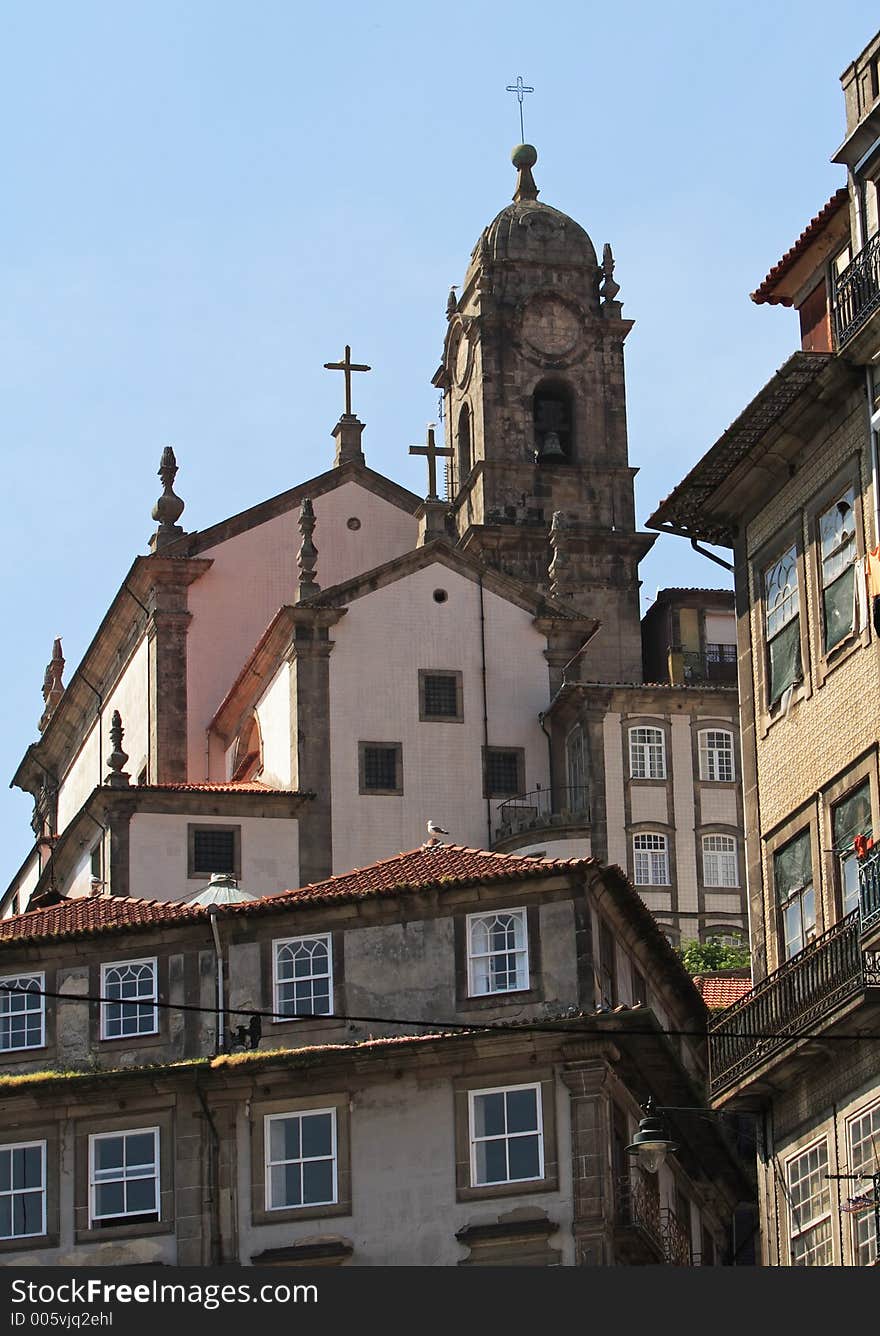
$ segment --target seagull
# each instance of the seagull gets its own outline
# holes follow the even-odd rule
[[[422,847],[425,849],[434,848],[444,843],[437,837],[450,833],[441,827],[430,818],[425,825],[427,825],[428,837]]]

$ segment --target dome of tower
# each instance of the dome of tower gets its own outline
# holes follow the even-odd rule
[[[484,231],[474,251],[473,262],[487,258],[491,261],[530,260],[543,263],[556,262],[598,270],[596,251],[586,231],[569,216],[537,199],[538,193],[531,170],[537,160],[537,152],[532,145],[520,145],[513,151],[512,160],[518,171],[517,185],[512,203],[502,209]]]

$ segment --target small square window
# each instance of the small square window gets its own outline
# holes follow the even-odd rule
[[[420,721],[459,721],[463,720],[462,701],[462,673],[451,670],[419,670]]]
[[[490,747],[484,749],[484,796],[490,798],[502,798],[513,797],[523,793],[525,789],[524,776],[524,753],[522,748],[512,748],[506,749]]]
[[[534,1084],[470,1092],[469,1111],[471,1186],[487,1186],[542,1179],[544,1175],[544,1145],[540,1084]]]
[[[383,795],[395,795],[403,793],[402,761],[402,747],[400,743],[360,742],[359,747],[359,790],[360,794]]]
[[[493,913],[469,915],[467,919],[468,992],[471,997],[529,989],[529,963],[526,910],[521,908],[512,910],[501,910]]]
[[[42,1047],[45,1043],[45,1024],[44,973],[0,977],[0,1053]]]
[[[188,826],[188,875],[192,878],[208,878],[214,873],[227,873],[239,879],[241,874],[240,826],[205,824]]]
[[[304,1015],[331,1015],[333,1010],[333,989],[332,946],[330,934],[320,936],[302,937],[274,942],[274,1020]]]
[[[101,1227],[140,1222],[158,1221],[159,1217],[159,1129],[154,1127],[118,1133],[95,1134],[89,1137],[90,1225]]]
[[[157,960],[152,959],[104,964],[101,968],[101,1036],[102,1040],[134,1037],[158,1032],[157,984]]]
[[[265,1116],[264,1134],[266,1156],[265,1173],[265,1210],[270,1211],[302,1207],[329,1205],[337,1202],[337,1156],[336,1109],[314,1109],[302,1113]]]

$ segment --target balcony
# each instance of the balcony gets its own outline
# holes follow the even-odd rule
[[[683,679],[685,684],[700,683],[737,684],[737,646],[732,644],[706,644],[704,651],[680,651],[682,663]]]
[[[863,934],[880,926],[880,845],[876,845],[859,865],[860,906],[861,930]]]
[[[615,1242],[619,1260],[627,1264],[656,1264],[666,1261],[666,1247],[658,1193],[649,1191],[641,1174],[637,1173],[632,1177],[621,1177],[616,1184]]]
[[[834,279],[832,299],[832,313],[836,348],[840,349],[861,330],[876,310],[880,310],[880,233],[874,235],[843,271]]]
[[[493,846],[524,834],[534,833],[538,839],[545,832],[554,828],[589,825],[590,819],[589,791],[586,786],[540,789],[510,798],[501,804],[497,814],[498,823],[494,831]]]
[[[856,909],[793,958],[763,980],[752,991],[709,1023],[710,1094],[714,1096],[737,1082],[809,1028],[821,1025],[834,1009],[869,988],[880,987],[880,952],[863,952],[860,946],[860,912]]]
[[[691,1240],[689,1232],[685,1225],[671,1209],[665,1208],[661,1212],[661,1222],[663,1234],[665,1259],[669,1265],[684,1266],[689,1266],[693,1264],[691,1249]]]

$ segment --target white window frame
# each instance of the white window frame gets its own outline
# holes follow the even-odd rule
[[[771,708],[778,703],[783,693],[772,699],[771,644],[791,622],[798,620],[798,637],[800,637],[800,580],[797,543],[792,543],[763,571],[764,623],[765,628],[767,677],[766,687],[768,703]],[[803,679],[804,667],[802,650],[798,642],[798,654],[800,661],[800,677],[796,677],[791,685],[795,685]],[[786,582],[781,583],[784,574]]]
[[[264,1116],[264,1199],[266,1211],[309,1211],[315,1208],[338,1204],[338,1141],[337,1108],[324,1108],[293,1110]],[[302,1156],[291,1160],[271,1160],[271,1124],[275,1122],[329,1114],[331,1121],[331,1156],[307,1157]],[[282,1165],[297,1164],[300,1168],[300,1182],[302,1187],[302,1165],[317,1159],[324,1161],[329,1158],[332,1163],[332,1197],[326,1200],[302,1202],[298,1205],[286,1203],[274,1204],[272,1200],[272,1168]]]
[[[467,915],[466,924],[466,939],[468,986],[468,996],[481,997],[524,991],[530,988],[530,971],[527,911],[525,907],[507,908]],[[475,952],[473,939],[475,929],[480,925],[504,916],[509,916],[521,924],[522,946]],[[511,987],[488,987],[482,990],[477,987],[476,965],[478,961],[487,960],[487,982],[491,982],[492,974],[491,962],[498,956],[515,956],[515,984]]]
[[[671,886],[669,860],[669,837],[663,832],[643,832],[633,834],[633,884],[637,886]],[[640,849],[638,845],[639,840],[651,840],[662,841],[662,844],[648,845]],[[658,874],[662,874],[662,879],[658,879]]]
[[[499,1186],[542,1181],[545,1175],[544,1132],[542,1093],[540,1082],[535,1082],[468,1091],[468,1121],[470,1176],[470,1186],[474,1188]],[[507,1113],[505,1101],[505,1130],[503,1134],[486,1137],[476,1137],[475,1103],[480,1096],[513,1093],[524,1090],[535,1091],[536,1097],[536,1127],[528,1131],[509,1133],[506,1129]],[[504,1140],[506,1144],[513,1138],[538,1136],[539,1174],[525,1178],[511,1178],[480,1180],[477,1174],[477,1147],[479,1142]]]
[[[793,1259],[795,1241],[803,1240],[823,1227],[827,1225],[827,1238],[830,1254],[829,1265],[835,1265],[834,1250],[834,1235],[830,1181],[822,1176],[829,1169],[828,1140],[827,1136],[815,1141],[788,1158],[785,1163],[785,1178],[787,1197],[789,1208],[788,1217],[788,1252],[790,1265],[797,1265]],[[792,1171],[797,1162],[820,1150],[824,1150],[824,1172],[820,1162],[815,1169],[820,1175],[819,1181],[823,1184],[822,1193],[827,1199],[827,1207],[804,1223],[795,1224],[795,1208],[792,1198]],[[825,1240],[819,1245],[824,1246]]]
[[[25,1142],[7,1143],[0,1145],[0,1155],[10,1152],[10,1188],[0,1190],[0,1198],[11,1198],[10,1224],[14,1226],[14,1197],[39,1191],[41,1195],[41,1220],[39,1229],[25,1233],[18,1233],[0,1234],[0,1239],[7,1241],[45,1236],[47,1229],[47,1144],[44,1139]],[[15,1188],[12,1175],[12,1158],[15,1151],[32,1149],[39,1148],[41,1152],[41,1184],[39,1188]]]
[[[734,745],[734,735],[730,730],[719,728],[708,728],[699,731],[699,762],[700,778],[702,782],[733,782],[736,777],[736,771]],[[727,740],[720,745],[713,739],[723,739]],[[722,769],[729,769],[729,774],[721,773]]]
[[[104,1220],[129,1221],[136,1223],[144,1216],[154,1216],[161,1221],[161,1202],[160,1127],[153,1126],[93,1134],[89,1135],[89,1223],[90,1227]],[[110,1171],[97,1171],[95,1165],[95,1146],[100,1141],[151,1134],[154,1138],[153,1174],[127,1175],[129,1166],[124,1162],[116,1178],[107,1177],[97,1180],[96,1173],[108,1174]],[[142,1181],[149,1177],[154,1180],[156,1205],[154,1209],[138,1211],[127,1211],[99,1215],[96,1210],[97,1188],[105,1183],[114,1182]],[[138,1169],[145,1166],[131,1166]]]
[[[101,1001],[100,1037],[102,1041],[109,1040],[130,1039],[158,1033],[158,961],[156,957],[101,963],[100,992],[102,999],[107,999],[108,978],[109,971],[140,967],[150,967],[152,978],[152,987],[149,993],[138,992],[135,996]],[[123,1007],[136,1005],[138,1010],[134,1018],[136,1027],[127,1029]],[[149,1028],[144,1028],[141,1024],[142,1008],[152,1007],[151,1017],[147,1017]],[[118,1020],[118,1029],[110,1029],[113,1021],[112,1011],[115,1007],[119,1009]]]
[[[855,485],[851,484],[818,517],[818,551],[820,570],[821,597],[822,649],[824,654],[829,654],[852,635],[855,624],[855,602],[849,629],[829,649],[827,645],[828,629],[825,608],[825,594],[839,579],[843,578],[858,559],[855,504]],[[826,535],[824,522],[835,515],[842,521],[842,515],[838,507],[844,501],[849,509],[850,527],[835,523],[834,528],[827,535],[832,541],[826,553],[825,548]]]
[[[712,832],[702,835],[703,883],[706,888],[722,888],[739,889],[738,843],[735,836],[719,832]],[[732,879],[725,879],[724,863],[727,858],[732,859]],[[725,841],[724,847],[706,848],[711,841]],[[714,862],[714,866],[710,876],[710,867]]]
[[[3,1042],[3,1036],[0,1032],[0,1052],[8,1053],[32,1050],[45,1047],[45,973],[40,971],[21,973],[0,977],[0,1010],[3,1016],[0,1020],[0,1030],[5,1030],[8,1024],[10,1041],[12,1037],[11,1017],[17,1014],[39,1014],[39,1042],[16,1044]],[[20,994],[28,994],[38,997],[39,1007],[26,1007],[15,1010],[12,1006],[11,998]],[[9,985],[18,984],[25,980],[29,985],[36,982],[37,990],[30,988],[10,988]]]
[[[630,779],[666,780],[667,776],[665,733],[662,728],[651,725],[636,725],[629,728]],[[655,753],[659,748],[659,760]],[[636,737],[642,733],[644,737]]]
[[[877,1264],[877,1255],[874,1208],[870,1207],[861,1213],[850,1215],[851,1229],[852,1263],[857,1266],[869,1266]],[[880,1103],[875,1102],[859,1110],[846,1120],[846,1142],[848,1158],[848,1167],[851,1172],[856,1172],[864,1166],[857,1158],[853,1139],[856,1123],[870,1117],[876,1126],[876,1143],[880,1146]],[[871,1176],[861,1182],[852,1179],[846,1190],[846,1196],[853,1196],[861,1192],[871,1195]],[[869,1163],[873,1173],[876,1169],[872,1142],[872,1152]],[[867,1257],[865,1261],[860,1260],[862,1247],[866,1249]],[[862,1232],[865,1236],[862,1240],[859,1236]]]
[[[273,1021],[296,1019],[296,1003],[292,1011],[285,1011],[281,995],[282,985],[309,983],[313,1009],[308,1012],[299,1012],[299,1015],[329,1016],[333,1014],[334,998],[333,957],[332,934],[326,933],[273,940]],[[327,972],[318,972],[313,969],[310,974],[300,976],[292,975],[287,979],[282,979],[279,975],[279,956],[284,949],[303,947],[311,943],[321,943],[325,945],[327,954]],[[314,1010],[314,982],[324,979],[328,980],[328,993],[326,1010]]]

